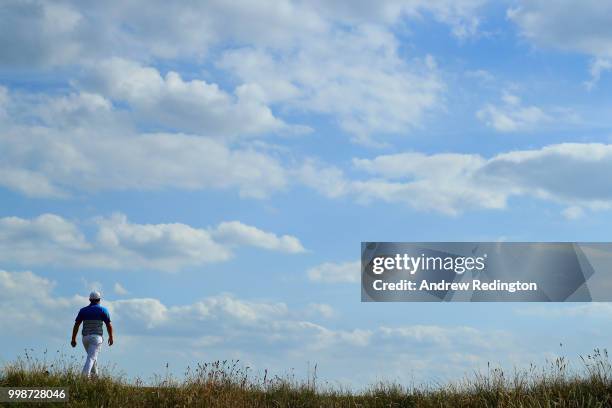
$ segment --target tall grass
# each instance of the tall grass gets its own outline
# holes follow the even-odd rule
[[[104,370],[96,380],[86,380],[80,376],[80,363],[74,358],[67,358],[58,352],[50,362],[46,351],[42,358],[34,358],[26,351],[25,356],[3,367],[0,372],[0,386],[21,387],[68,387],[70,394],[70,403],[56,403],[57,406],[84,407],[187,407],[191,406],[214,407],[612,407],[612,367],[606,350],[596,350],[591,354],[580,358],[578,368],[570,370],[566,358],[558,358],[541,368],[531,365],[528,369],[508,374],[497,368],[490,368],[484,373],[477,373],[453,383],[435,386],[407,387],[394,383],[377,383],[357,393],[325,384],[318,384],[316,367],[306,380],[300,380],[293,376],[270,376],[266,370],[258,376],[238,361],[220,361],[188,367],[180,381],[169,374],[156,377],[151,385],[140,380],[128,381],[124,375],[114,374],[112,370]]]

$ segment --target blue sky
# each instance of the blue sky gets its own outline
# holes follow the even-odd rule
[[[610,241],[612,198],[611,92],[612,88],[612,7],[601,2],[448,1],[308,2],[276,0],[267,2],[204,2],[198,5],[132,1],[83,6],[81,2],[9,1],[0,7],[0,322],[2,326],[0,363],[12,360],[26,348],[81,354],[67,346],[73,318],[91,288],[101,289],[116,326],[117,342],[100,357],[134,377],[163,372],[167,361],[176,374],[197,362],[238,358],[256,370],[306,375],[308,364],[316,363],[322,379],[358,387],[383,378],[411,383],[448,381],[492,364],[521,368],[561,354],[573,358],[609,344],[612,310],[609,304],[360,304],[359,261],[360,241]]]

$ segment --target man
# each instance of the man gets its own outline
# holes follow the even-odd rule
[[[111,347],[114,341],[113,336],[113,329],[108,310],[100,305],[101,296],[98,291],[92,291],[89,296],[90,305],[85,307],[80,310],[76,318],[72,333],[71,347],[76,347],[76,338],[80,324],[83,323],[82,336],[83,345],[87,353],[87,358],[82,371],[83,376],[89,377],[92,373],[96,377],[98,373],[97,366],[97,357],[103,342],[103,321],[106,326],[108,334],[108,343]]]

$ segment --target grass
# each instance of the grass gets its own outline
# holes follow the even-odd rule
[[[112,374],[112,370],[106,370],[96,380],[85,380],[80,375],[80,364],[75,358],[67,359],[58,354],[52,363],[47,362],[47,355],[42,359],[33,358],[27,354],[0,369],[0,387],[68,387],[70,395],[70,403],[49,403],[44,406],[98,407],[349,407],[612,407],[612,367],[606,350],[596,350],[591,354],[580,358],[579,368],[571,370],[565,358],[559,358],[542,368],[532,365],[528,369],[507,375],[500,369],[489,369],[485,375],[477,373],[451,384],[412,388],[393,383],[378,383],[357,393],[324,384],[317,384],[316,370],[305,380],[298,380],[293,376],[269,376],[267,370],[262,375],[255,375],[237,361],[221,361],[203,364],[187,369],[183,378],[178,380],[169,375],[156,377],[152,384],[144,384],[141,380],[129,381],[122,375]]]

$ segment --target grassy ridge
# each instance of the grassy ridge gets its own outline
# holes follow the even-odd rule
[[[146,385],[138,380],[129,382],[122,376],[104,374],[95,380],[85,380],[80,376],[77,362],[60,358],[51,363],[26,356],[2,368],[0,372],[0,386],[21,387],[69,387],[70,402],[54,405],[76,407],[186,407],[191,406],[214,407],[612,407],[612,368],[606,351],[597,351],[581,359],[581,368],[571,373],[565,358],[559,358],[542,370],[532,366],[527,370],[509,375],[498,369],[491,370],[485,375],[476,374],[459,382],[442,386],[411,389],[392,383],[380,383],[358,393],[317,384],[316,373],[303,382],[291,377],[268,377],[267,372],[261,378],[253,375],[237,362],[218,362],[198,365],[195,369],[188,369],[181,381],[168,376],[156,378],[154,386]]]

